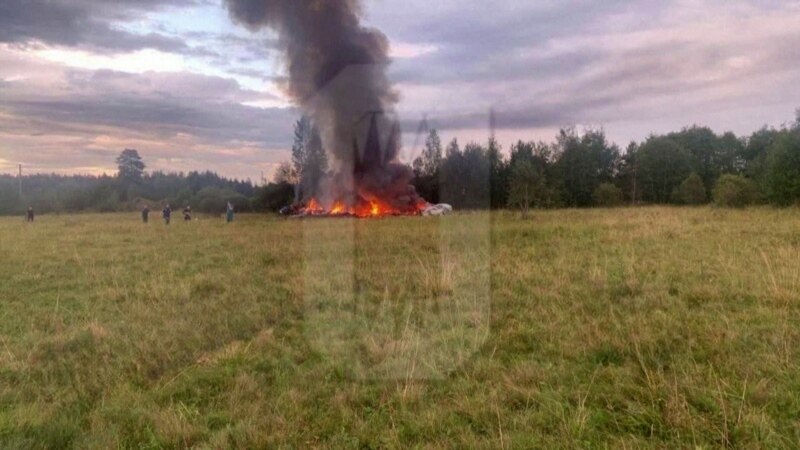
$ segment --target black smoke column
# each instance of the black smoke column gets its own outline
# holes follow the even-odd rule
[[[355,197],[368,200],[376,197],[403,210],[422,201],[409,186],[413,171],[396,161],[401,139],[394,111],[398,98],[387,79],[386,70],[390,62],[388,40],[382,32],[361,26],[361,6],[358,0],[226,0],[232,18],[255,30],[267,27],[276,31],[289,76],[286,91],[293,101],[312,117],[321,130],[326,149],[332,157],[335,174],[325,188],[331,200]]]

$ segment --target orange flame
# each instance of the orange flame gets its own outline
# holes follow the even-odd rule
[[[345,205],[341,202],[336,202],[333,206],[330,211],[330,214],[335,215],[340,215],[345,214],[347,210],[346,209]]]
[[[406,215],[415,215],[421,213],[425,206],[425,204],[414,205],[410,210],[399,210],[379,200],[364,201],[354,206],[348,206],[342,201],[337,201],[327,210],[317,199],[311,199],[303,210],[299,213],[303,215],[322,216],[351,216],[361,218],[373,218],[389,216]]]

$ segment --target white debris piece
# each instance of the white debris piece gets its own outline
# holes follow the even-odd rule
[[[451,205],[442,203],[443,204],[431,205],[422,210],[422,216],[438,216],[447,215],[453,212],[453,208]]]

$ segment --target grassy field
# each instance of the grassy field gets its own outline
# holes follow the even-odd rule
[[[796,448],[800,438],[800,210],[642,208],[632,209],[541,212],[524,221],[512,213],[464,213],[445,219],[399,218],[380,220],[288,220],[264,216],[244,216],[231,226],[216,218],[143,226],[134,215],[43,216],[30,226],[18,218],[0,218],[0,448],[205,448]]]

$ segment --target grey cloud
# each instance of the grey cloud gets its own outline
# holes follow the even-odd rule
[[[30,85],[23,81],[0,84],[0,112],[5,112],[17,118],[30,120],[27,126],[17,131],[30,134],[54,132],[59,129],[67,131],[82,127],[114,127],[147,135],[167,137],[182,133],[198,137],[207,142],[221,144],[239,141],[251,142],[264,148],[287,147],[291,134],[291,125],[297,114],[294,110],[282,108],[260,108],[243,105],[242,101],[268,100],[272,96],[243,89],[233,80],[200,75],[179,73],[170,74],[152,73],[138,75],[109,71],[86,71],[72,70],[65,73],[66,88]]]
[[[681,4],[674,2],[606,2],[572,1],[538,11],[540,2],[506,8],[500,4],[490,12],[468,8],[444,8],[443,14],[422,15],[406,23],[396,23],[376,13],[377,25],[387,24],[391,38],[418,44],[430,44],[438,48],[436,52],[397,61],[391,71],[392,79],[414,89],[418,87],[434,92],[427,107],[436,110],[440,127],[454,129],[486,127],[486,106],[494,103],[498,108],[497,122],[500,128],[517,129],[554,127],[587,121],[612,122],[635,118],[640,114],[657,115],[702,100],[711,107],[725,100],[715,98],[714,92],[728,89],[726,102],[737,95],[737,87],[756,84],[765,77],[785,73],[795,82],[800,81],[800,68],[796,64],[800,35],[797,29],[776,30],[768,35],[728,42],[671,32],[675,24],[665,23],[663,15],[680,12]],[[449,109],[444,101],[454,91],[470,96],[480,92],[482,100],[471,106],[465,102]],[[608,43],[603,39],[621,32],[652,33],[640,42]],[[736,2],[764,14],[788,5],[772,1]],[[731,58],[746,57],[750,66],[728,71],[725,66]],[[792,80],[780,85],[760,86],[762,92],[791,91]],[[723,12],[732,4],[707,0],[708,7]],[[551,44],[571,41],[575,36],[578,44],[555,46]],[[427,105],[413,105],[404,110],[424,109]],[[748,99],[740,99],[738,104],[748,104]]]
[[[625,0],[600,1],[588,0],[571,0],[563,2],[501,2],[489,12],[482,8],[463,8],[456,4],[432,16],[421,14],[413,20],[398,22],[385,18],[391,38],[407,42],[434,45],[438,50],[418,58],[397,61],[392,73],[399,81],[420,84],[438,84],[466,80],[500,80],[507,81],[520,78],[556,74],[564,75],[588,65],[601,56],[595,51],[580,49],[547,57],[528,56],[526,52],[545,48],[548,43],[560,38],[601,32],[601,27],[610,16],[636,10],[653,17],[666,6],[667,2],[646,1],[633,3]]]
[[[48,44],[88,48],[98,50],[126,51],[149,48],[172,52],[190,50],[181,39],[157,33],[138,34],[125,31],[113,26],[114,22],[123,22],[138,19],[143,12],[171,6],[184,6],[198,3],[194,0],[169,0],[165,1],[145,0],[3,0],[0,4],[0,42],[19,44],[41,41]]]
[[[185,133],[200,137],[209,142],[224,143],[234,141],[245,141],[257,143],[265,147],[278,147],[289,144],[284,136],[289,136],[292,115],[286,110],[277,108],[261,109],[231,103],[203,104],[165,100],[117,97],[119,98],[78,98],[59,100],[37,100],[12,102],[10,106],[13,113],[20,116],[31,116],[56,123],[78,123],[95,126],[111,126],[164,137],[180,133]]]

